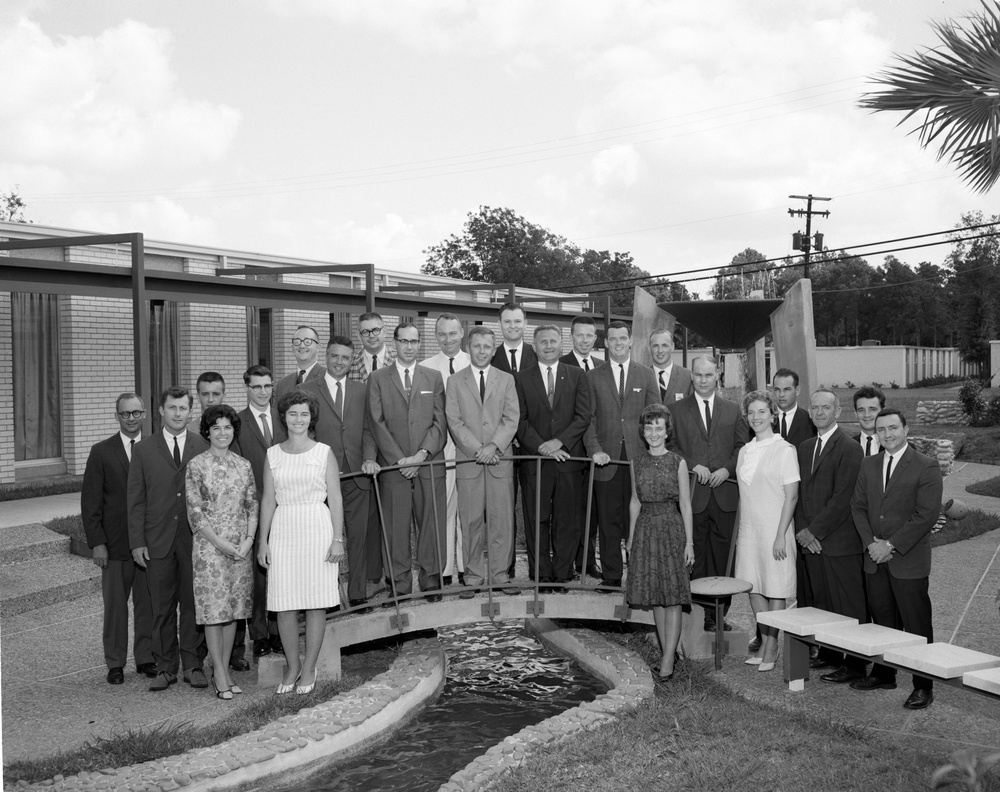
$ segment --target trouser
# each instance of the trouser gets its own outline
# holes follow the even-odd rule
[[[933,642],[932,611],[929,596],[929,578],[906,579],[894,577],[889,570],[887,564],[879,564],[874,573],[866,573],[869,606],[874,623],[894,629],[900,629],[926,638],[929,643]],[[876,663],[871,672],[872,676],[889,679],[896,679],[896,669]],[[914,674],[913,679],[914,689],[932,689],[933,680]]]
[[[600,545],[600,560],[604,579],[610,581],[621,581],[623,573],[622,543],[628,536],[629,522],[629,507],[632,485],[629,465],[616,465],[613,477],[608,481],[595,481],[594,486],[598,514]]]
[[[692,578],[697,578],[729,575],[729,560],[735,521],[735,512],[726,512],[721,509],[713,493],[710,492],[708,502],[705,509],[693,515],[693,538],[695,559]],[[724,613],[728,611],[732,598],[726,598],[723,602]]]
[[[513,477],[495,477],[487,470],[477,477],[457,479],[459,507],[462,523],[463,554],[465,567],[465,581],[467,586],[479,586],[489,582],[492,586],[503,587],[508,583],[507,571],[512,548],[512,535],[510,527],[514,520],[513,512],[509,507],[513,493]]]
[[[417,527],[416,561],[418,568],[418,585],[422,591],[441,588],[441,571],[444,562],[446,538],[444,527],[444,519],[446,504],[445,476],[437,475],[433,479],[418,477],[409,480],[400,478],[382,484],[383,503],[389,547],[390,568],[397,594],[409,594],[412,590],[410,531],[411,521],[415,520]]]
[[[552,579],[559,582],[568,582],[572,577],[574,560],[580,543],[580,521],[578,512],[580,497],[580,477],[577,471],[559,472],[557,463],[543,462],[540,482],[536,475],[526,475],[523,482],[522,509],[525,519],[525,529],[529,574],[536,580]],[[536,526],[536,500],[539,500],[539,519]]]
[[[195,613],[192,560],[190,542],[186,547],[181,538],[181,531],[189,531],[186,525],[178,527],[174,543],[166,557],[147,561],[147,579],[153,616],[152,637],[152,651],[158,671],[177,674],[180,664],[186,671],[201,667],[206,652],[203,632],[198,629]]]
[[[133,656],[136,666],[154,662],[152,650],[152,614],[145,569],[137,566],[131,558],[122,560],[109,559],[106,566],[102,571],[102,589],[104,610],[103,627],[103,644],[107,668],[123,668],[127,663],[128,641],[128,600],[131,592],[133,603],[134,620],[133,631]]]

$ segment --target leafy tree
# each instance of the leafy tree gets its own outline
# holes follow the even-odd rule
[[[965,360],[988,366],[990,359],[989,340],[995,339],[1000,320],[1000,238],[993,236],[967,240],[959,233],[954,236],[955,246],[948,260],[954,272],[952,279],[953,290],[952,311],[956,324],[955,342]],[[984,223],[981,212],[963,214],[962,225],[966,226]],[[990,222],[1000,222],[1000,217],[992,216]]]
[[[23,210],[28,206],[20,196],[18,191],[20,187],[16,186],[8,193],[0,193],[0,220],[24,223],[30,222],[24,218]]]
[[[712,299],[743,299],[748,297],[752,291],[759,290],[763,291],[766,297],[775,294],[772,275],[773,263],[762,264],[766,259],[765,255],[751,248],[747,248],[733,257],[729,266],[720,269],[718,279],[708,291]]]

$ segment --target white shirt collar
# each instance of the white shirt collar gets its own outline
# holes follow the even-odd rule
[[[825,446],[826,442],[832,434],[839,426],[835,423],[824,432],[819,432],[818,436]]]
[[[182,457],[184,451],[187,432],[186,431],[182,432],[178,435],[174,435],[165,428],[161,430],[168,447],[168,450],[172,451],[174,443],[173,441],[176,436],[180,450]]]
[[[119,430],[119,436],[130,460],[131,456],[132,442],[138,443],[142,438],[141,432],[134,438],[130,438]]]
[[[410,370],[411,382],[415,372],[416,362],[406,365],[405,365],[397,358],[395,364],[401,381],[404,381],[404,373],[406,370]]]
[[[524,346],[523,338],[516,346],[511,347],[505,339],[503,345],[508,356],[511,351],[516,352],[520,357],[520,353]]]
[[[547,375],[547,369],[551,368],[554,376],[557,375],[558,365],[559,365],[558,360],[550,364],[544,364],[539,360],[538,366],[544,380]]]

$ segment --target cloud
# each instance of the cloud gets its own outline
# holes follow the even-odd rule
[[[182,241],[197,244],[204,244],[215,237],[215,223],[202,216],[195,215],[169,198],[158,196],[147,200],[132,202],[120,208],[102,209],[88,207],[76,210],[70,214],[69,224],[71,228],[100,233],[127,233],[135,231],[143,233],[148,238],[163,241]]]

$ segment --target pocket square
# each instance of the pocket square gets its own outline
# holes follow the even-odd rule
[[[640,388],[633,388],[633,392],[638,393],[639,393],[643,390]]]
[[[434,392],[429,390],[428,390],[424,390],[419,392],[420,395],[432,394]]]

